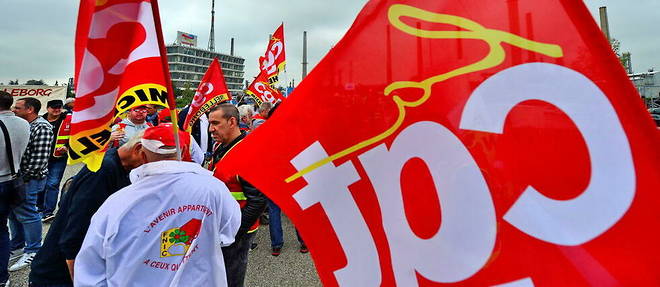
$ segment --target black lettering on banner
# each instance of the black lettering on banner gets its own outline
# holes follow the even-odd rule
[[[138,100],[145,101],[149,101],[149,99],[146,94],[144,90],[138,89],[140,90],[135,90],[135,95],[140,99]]]
[[[278,75],[274,75],[276,76],[273,76],[268,79],[270,87],[271,86],[275,85],[273,84],[277,82],[278,82]]]
[[[79,139],[78,138],[78,142],[85,146],[85,149],[81,151],[82,155],[86,155],[90,153],[100,149],[100,148],[93,143],[88,137],[84,137]]]
[[[107,130],[104,130],[91,136],[92,140],[93,139],[102,146],[103,146],[108,142],[110,138],[111,132]]]
[[[222,102],[227,99],[227,98],[226,94],[222,94],[214,97],[203,105],[202,105],[198,111],[194,114],[189,123],[189,125],[193,125],[194,122],[201,117],[202,114],[204,114],[209,111],[212,107],[221,102]]]
[[[246,91],[246,93],[250,95],[257,104],[257,105],[261,105],[263,102],[257,95],[250,91]]]
[[[118,107],[122,110],[124,110],[131,106],[134,102],[135,104],[135,98],[129,95],[122,97],[117,104]]]
[[[156,101],[164,103],[168,102],[167,101],[167,91],[162,91],[161,93],[158,89],[154,88],[149,88],[149,92],[152,101]]]
[[[76,160],[81,158],[81,156],[72,149],[69,149],[68,152],[69,156],[72,160]]]

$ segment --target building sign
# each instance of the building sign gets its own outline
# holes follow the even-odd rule
[[[33,97],[41,101],[42,106],[42,110],[45,110],[46,103],[50,100],[59,99],[64,100],[66,96],[66,86],[56,86],[34,85],[10,85],[6,86],[0,86],[0,90],[7,92],[13,96],[15,101],[22,98],[29,97]]]
[[[179,31],[177,31],[177,43],[181,44],[182,45],[186,45],[194,47],[198,46],[197,45],[197,35],[195,35]]]

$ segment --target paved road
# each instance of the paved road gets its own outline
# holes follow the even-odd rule
[[[262,226],[257,233],[255,241],[258,245],[257,249],[252,250],[250,254],[245,286],[321,286],[319,279],[309,254],[301,254],[298,250],[299,246],[295,235],[295,231],[290,221],[283,215],[282,222],[285,239],[285,245],[280,256],[275,257],[270,255],[270,241],[269,237],[268,226]],[[11,285],[20,287],[28,286],[27,279],[29,272],[29,268],[10,273]],[[81,168],[81,164],[67,167],[64,178],[64,180],[74,175]],[[44,237],[50,225],[51,224],[44,224]],[[11,266],[16,259],[9,261]]]

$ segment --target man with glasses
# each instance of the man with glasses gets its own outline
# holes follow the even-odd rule
[[[146,122],[147,110],[148,112],[147,106],[140,106],[134,107],[130,109],[126,118],[120,122],[112,126],[112,131],[110,139],[112,147],[117,147],[121,146],[127,142],[133,135],[140,131],[152,126],[150,123]]]

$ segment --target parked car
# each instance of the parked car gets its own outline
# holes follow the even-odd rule
[[[656,126],[660,127],[660,114],[654,114],[656,113],[652,114],[651,115],[654,120],[656,124]]]

